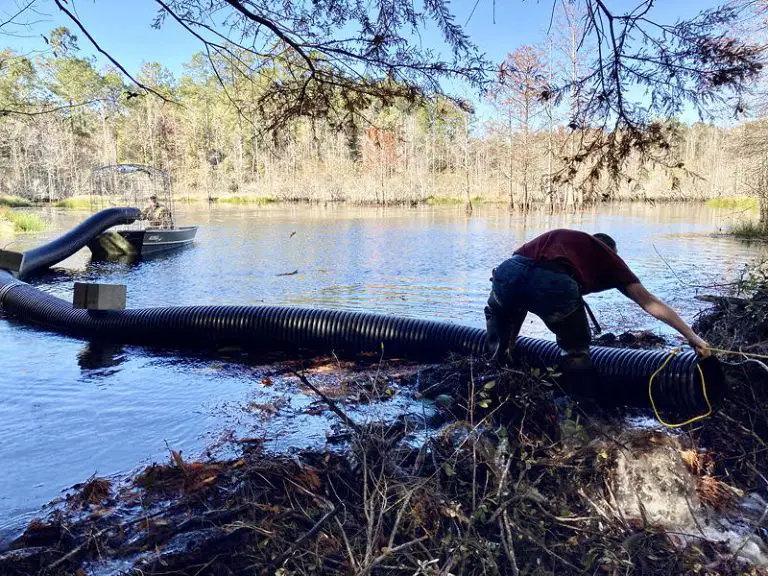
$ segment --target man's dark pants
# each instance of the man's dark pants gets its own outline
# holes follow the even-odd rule
[[[539,262],[516,254],[493,270],[492,288],[485,311],[487,330],[487,347],[491,358],[503,364],[508,363],[521,327],[528,311],[540,317],[548,328],[556,335],[558,344],[565,352],[559,367],[574,376],[583,373],[583,380],[591,380],[592,371],[589,350],[591,335],[584,305],[578,283],[556,262]]]

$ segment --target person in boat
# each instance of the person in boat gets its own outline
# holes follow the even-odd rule
[[[160,204],[156,195],[151,195],[147,206],[142,211],[142,219],[149,222],[150,226],[164,228],[171,228],[171,223],[170,212],[166,207]]]
[[[542,234],[517,249],[512,256],[492,270],[492,288],[484,311],[487,325],[487,346],[490,357],[501,364],[508,364],[519,332],[528,312],[535,313],[556,336],[557,342],[564,352],[560,369],[572,375],[579,374],[589,381],[593,375],[589,349],[591,337],[583,296],[611,289],[617,289],[640,306],[647,313],[672,327],[684,337],[703,359],[711,354],[710,348],[675,311],[647,290],[618,254],[615,240],[603,232],[592,235],[581,231],[558,229]]]

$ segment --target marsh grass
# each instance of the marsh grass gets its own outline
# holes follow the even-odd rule
[[[742,220],[731,226],[729,233],[737,237],[747,239],[768,239],[768,227],[753,220]]]
[[[706,205],[713,208],[738,209],[749,210],[757,209],[759,205],[757,198],[743,197],[724,197],[722,198],[714,198],[707,201]]]
[[[45,229],[45,222],[36,214],[28,212],[12,210],[5,208],[0,211],[0,221],[8,225],[12,226],[12,231],[21,233],[30,232],[35,232]],[[9,226],[4,226],[7,230]]]
[[[276,203],[278,202],[275,198],[261,196],[241,195],[229,195],[216,198],[216,202],[220,203],[240,205],[246,204],[251,205],[257,205],[262,206]]]
[[[73,209],[91,209],[91,199],[88,197],[73,197],[65,199],[56,202],[54,206],[58,208]]]
[[[9,208],[24,207],[29,207],[34,206],[34,203],[24,198],[18,196],[10,195],[4,195],[0,197],[0,206],[11,207]]]

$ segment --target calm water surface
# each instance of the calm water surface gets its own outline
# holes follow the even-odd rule
[[[482,309],[489,289],[489,271],[523,242],[548,228],[565,227],[607,232],[617,239],[620,253],[645,284],[691,321],[702,305],[692,297],[714,290],[700,287],[734,279],[745,264],[765,253],[763,245],[749,245],[713,234],[727,224],[729,213],[696,205],[650,206],[637,204],[605,208],[579,215],[512,217],[502,209],[485,207],[470,218],[455,209],[364,209],[308,207],[285,208],[189,210],[180,214],[180,222],[201,225],[195,246],[183,252],[134,265],[91,264],[86,249],[64,262],[55,273],[35,281],[41,289],[71,300],[74,279],[127,284],[129,307],[199,304],[288,305],[370,311],[483,326]],[[151,353],[139,347],[100,347],[21,325],[0,316],[0,463],[0,541],[67,487],[95,473],[107,475],[128,471],[143,463],[167,457],[165,442],[192,455],[199,454],[225,427],[243,425],[236,409],[258,397],[260,367],[243,366],[236,361]],[[666,335],[671,333],[614,291],[588,298],[605,330],[651,329]],[[86,213],[45,211],[42,216],[52,224],[46,232],[22,237],[13,247],[20,250],[36,246],[85,218]],[[297,415],[270,432],[287,447],[324,439],[324,430],[315,432]],[[306,401],[283,389],[289,409],[299,415]],[[546,337],[542,324],[530,316],[522,332]]]

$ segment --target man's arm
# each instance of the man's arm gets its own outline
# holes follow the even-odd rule
[[[700,356],[705,358],[711,355],[711,351],[708,344],[702,339],[694,333],[690,326],[672,309],[645,288],[639,281],[626,286],[621,290],[626,296],[638,304],[645,311],[652,316],[665,323],[673,328],[686,338]]]

